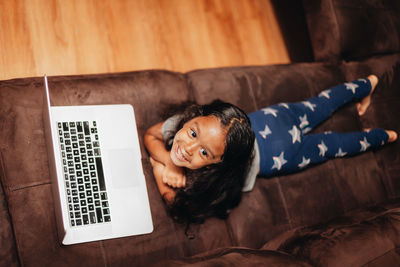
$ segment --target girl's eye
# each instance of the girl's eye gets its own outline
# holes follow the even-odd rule
[[[201,150],[200,150],[202,155],[204,156],[208,156],[208,154],[206,150],[202,148]]]
[[[192,137],[196,138],[197,136],[196,132],[192,130],[190,130],[190,133]]]

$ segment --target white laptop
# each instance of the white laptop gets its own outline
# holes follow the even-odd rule
[[[141,162],[140,148],[133,107],[129,105],[52,106],[51,107],[49,89],[46,75],[44,81],[45,94],[43,116],[49,162],[50,173],[52,181],[59,240],[65,245],[150,233],[153,231],[153,226],[146,185]]]

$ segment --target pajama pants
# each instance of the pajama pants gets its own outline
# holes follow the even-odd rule
[[[386,143],[389,135],[382,129],[374,129],[370,131],[343,133],[328,132],[313,134],[306,134],[312,129],[331,116],[333,112],[348,102],[361,99],[369,94],[371,90],[371,85],[369,79],[360,79],[355,81],[336,86],[321,92],[318,96],[296,103],[282,103],[270,106],[248,115],[255,133],[260,155],[260,174],[267,176],[296,172],[314,164],[321,163],[331,158],[355,155],[372,148],[376,148]]]

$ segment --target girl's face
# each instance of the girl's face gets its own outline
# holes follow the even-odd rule
[[[174,164],[181,167],[185,167],[191,169],[198,169],[207,165],[220,162],[225,149],[226,137],[226,132],[222,127],[219,119],[214,116],[200,116],[202,117],[197,117],[187,122],[183,127],[183,128],[176,133],[170,153],[171,158]]]

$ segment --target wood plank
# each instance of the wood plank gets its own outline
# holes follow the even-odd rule
[[[270,0],[70,0],[66,1],[54,0],[15,0],[11,1],[0,1],[0,79],[47,75],[59,75],[101,73],[151,69],[165,69],[184,72],[199,68],[286,63],[290,61]]]

